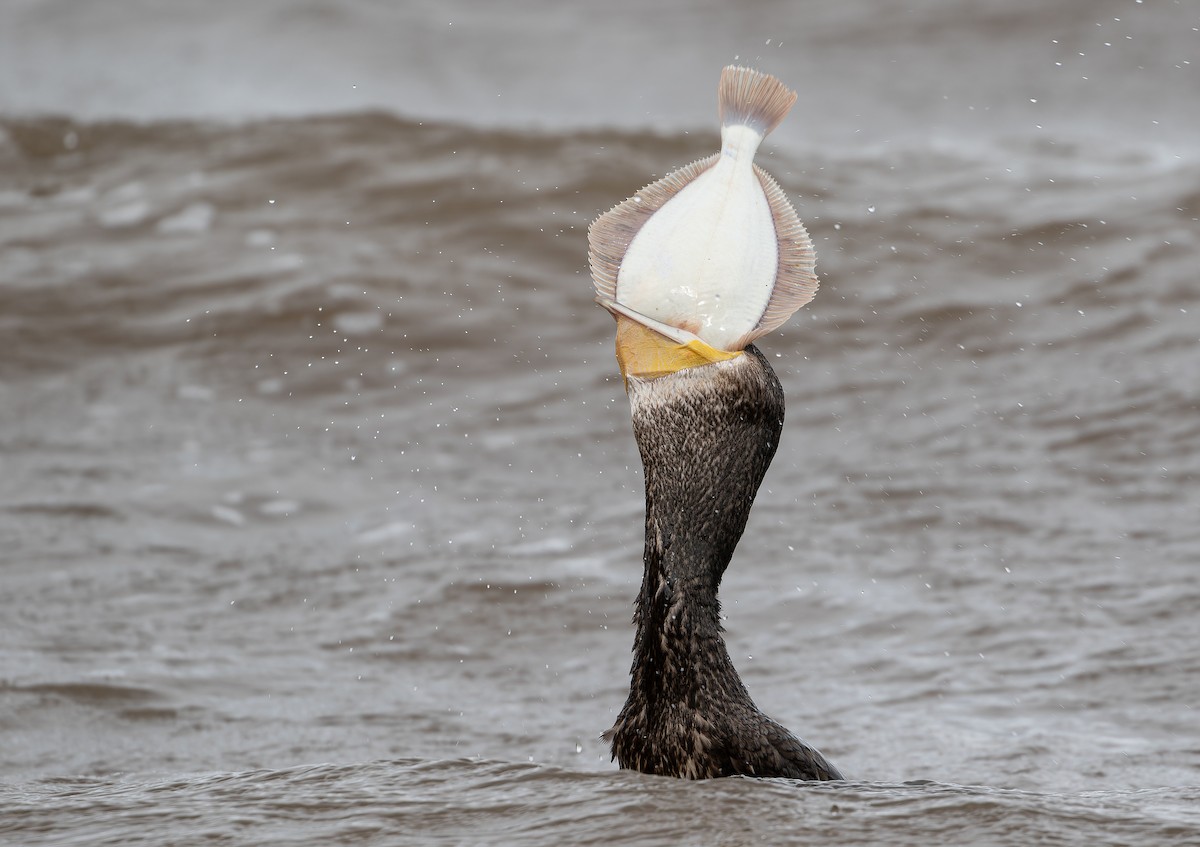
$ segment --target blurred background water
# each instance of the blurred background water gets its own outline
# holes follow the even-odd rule
[[[955,2],[542,3],[210,2],[7,0],[0,11],[0,838],[15,843],[810,843],[1196,843],[1200,809],[1200,581],[1199,112],[1200,8],[1166,0]],[[734,61],[774,73],[801,92],[799,103],[759,156],[788,192],[816,242],[823,289],[813,303],[762,343],[789,395],[784,440],[722,589],[731,654],[760,706],[823,750],[852,780],[832,787],[732,779],[697,785],[618,772],[599,737],[624,701],[641,549],[641,473],[612,352],[612,321],[590,301],[586,224],[649,180],[718,148],[715,89],[720,67]]]

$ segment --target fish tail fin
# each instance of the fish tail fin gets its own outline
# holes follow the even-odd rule
[[[722,126],[745,124],[753,128],[765,137],[781,122],[797,99],[797,93],[787,87],[775,77],[752,69],[730,65],[722,70],[719,86],[719,110]]]

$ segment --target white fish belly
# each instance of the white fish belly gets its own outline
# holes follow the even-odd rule
[[[772,294],[778,266],[778,246],[774,222],[766,196],[747,158],[722,156],[716,164],[683,189],[647,220],[629,246],[617,276],[617,300],[637,312],[691,331],[717,349],[728,349],[758,325]]]

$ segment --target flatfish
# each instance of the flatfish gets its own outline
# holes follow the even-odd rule
[[[780,123],[796,100],[796,94],[771,75],[731,65],[723,69],[718,90],[722,151],[682,168],[649,185],[595,220],[589,229],[589,260],[598,302],[619,318],[618,335],[651,331],[712,361],[736,355],[754,340],[778,327],[816,294],[815,255],[810,238],[787,197],[773,177],[753,162],[761,141]],[[622,316],[640,326],[627,326]]]

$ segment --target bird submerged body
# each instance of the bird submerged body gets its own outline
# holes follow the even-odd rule
[[[784,418],[784,393],[769,363],[750,342],[777,327],[814,295],[817,286],[811,242],[788,200],[772,178],[752,163],[756,148],[787,112],[797,96],[772,76],[732,66],[723,70],[718,98],[723,122],[721,152],[660,179],[596,220],[589,230],[589,259],[599,302],[617,318],[617,354],[631,404],[634,431],[645,471],[646,501],[644,575],[634,617],[636,631],[629,697],[614,726],[605,734],[621,767],[657,774],[700,779],[739,774],[821,780],[842,778],[823,756],[757,709],[736,672],[721,635],[718,587],[743,531],[759,487],[778,446]]]

